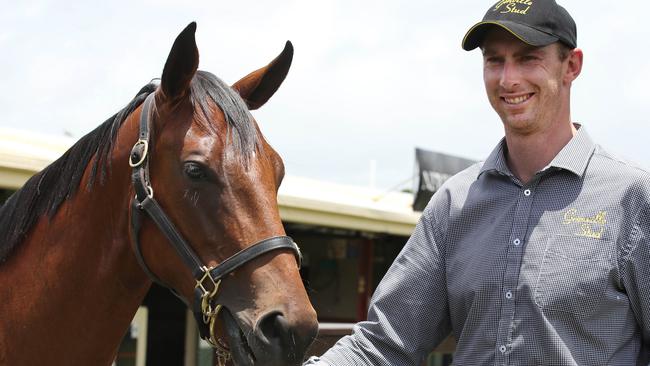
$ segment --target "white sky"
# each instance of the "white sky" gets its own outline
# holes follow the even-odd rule
[[[198,22],[197,41],[201,57],[200,69],[210,71],[230,83],[271,61],[281,50],[286,40],[292,40],[295,50],[293,65],[284,84],[266,106],[253,113],[267,138],[283,157],[289,174],[357,185],[369,185],[371,159],[376,161],[378,187],[389,188],[412,176],[415,146],[478,160],[485,158],[503,134],[501,122],[489,106],[483,88],[480,52],[464,52],[459,45],[466,30],[481,18],[493,1],[373,0],[211,1],[68,1],[0,0],[0,126],[24,129],[60,136],[66,131],[77,138],[90,131],[126,104],[145,83],[159,76],[175,36],[193,19]],[[613,152],[649,168],[650,109],[649,2],[645,0],[611,1],[559,0],[572,14],[578,26],[578,43],[586,55],[583,71],[573,88],[572,118],[586,126],[593,138]]]

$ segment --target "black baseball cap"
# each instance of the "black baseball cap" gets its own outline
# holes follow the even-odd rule
[[[500,0],[487,11],[482,21],[471,27],[464,37],[462,43],[462,48],[468,51],[472,50],[480,46],[488,30],[495,26],[499,26],[511,33],[522,41],[533,46],[545,46],[558,41],[563,43],[572,49],[577,47],[577,32],[575,22],[567,11],[554,0]]]

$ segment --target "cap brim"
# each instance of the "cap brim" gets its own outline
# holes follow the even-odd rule
[[[467,51],[473,50],[481,45],[485,36],[489,30],[495,26],[499,26],[512,34],[523,42],[533,46],[545,46],[558,41],[559,38],[531,27],[511,21],[482,21],[470,28],[464,37],[462,43],[462,48]]]

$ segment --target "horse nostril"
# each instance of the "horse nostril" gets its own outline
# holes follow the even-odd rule
[[[301,364],[305,352],[316,336],[318,330],[317,323],[311,317],[304,319],[299,316],[295,318],[287,317],[281,311],[272,311],[262,316],[258,321],[254,332],[255,336],[252,343],[254,351],[259,356],[257,360],[260,364],[271,366],[282,366],[297,365]]]
[[[265,343],[272,344],[280,341],[280,345],[292,347],[294,342],[292,341],[291,330],[288,322],[281,312],[271,312],[264,315],[257,325],[261,336],[264,339]]]

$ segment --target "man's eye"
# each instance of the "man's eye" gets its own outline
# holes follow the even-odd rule
[[[189,161],[191,162],[186,162],[184,165],[184,171],[187,176],[191,179],[196,180],[201,180],[206,178],[207,176],[205,169],[201,164],[194,162]]]

